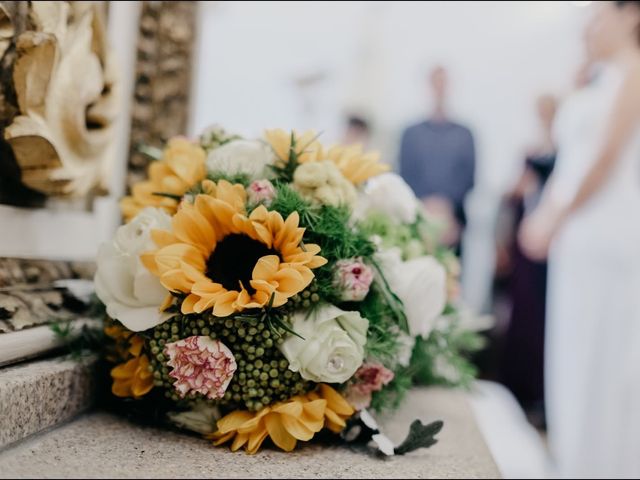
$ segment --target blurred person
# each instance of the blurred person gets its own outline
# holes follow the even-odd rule
[[[428,119],[405,130],[402,137],[399,163],[401,175],[423,201],[427,210],[433,215],[445,221],[448,226],[443,239],[459,251],[461,234],[466,222],[464,203],[466,197],[473,187],[475,171],[475,151],[473,135],[469,129],[451,120],[447,110],[448,73],[441,65],[431,71],[429,78],[429,87],[434,100],[434,108]]]
[[[350,115],[347,119],[347,123],[342,142],[341,143],[345,145],[354,145],[358,144],[363,146],[366,150],[370,141],[371,131],[369,123],[365,118],[357,115]]]
[[[543,95],[536,100],[536,111],[540,126],[541,138],[527,153],[522,172],[515,185],[502,201],[499,218],[506,220],[498,223],[501,228],[497,235],[496,300],[506,303],[505,329],[499,364],[499,378],[513,393],[527,413],[531,422],[538,428],[544,428],[544,379],[543,374],[546,283],[547,267],[546,262],[529,259],[522,251],[516,239],[517,231],[523,218],[537,206],[543,188],[552,171],[556,156],[556,149],[552,136],[552,127],[557,105],[556,99],[550,95]]]
[[[534,259],[543,259],[549,250],[549,300],[546,345],[546,401],[549,443],[560,475],[566,477],[640,477],[640,307],[640,132],[640,1],[599,2],[586,30],[585,41],[590,58],[600,63],[602,68],[594,83],[573,94],[561,108],[555,128],[559,149],[557,164],[539,207],[523,224],[520,234],[521,246]]]

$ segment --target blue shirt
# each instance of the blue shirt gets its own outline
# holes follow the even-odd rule
[[[419,198],[434,195],[438,195],[449,199],[453,204],[456,216],[463,225],[465,223],[464,200],[469,191],[473,188],[475,171],[475,151],[473,135],[469,129],[461,125],[447,121],[433,121],[429,120],[407,128],[402,137],[399,166],[401,175]]]

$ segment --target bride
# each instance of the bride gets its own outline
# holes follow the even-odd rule
[[[560,475],[566,477],[640,477],[640,1],[614,1],[598,3],[584,37],[590,57],[602,67],[594,83],[570,96],[559,115],[555,126],[559,149],[557,166],[540,206],[521,227],[520,240],[524,250],[533,258],[550,257],[548,326],[546,343],[547,401],[549,443]]]

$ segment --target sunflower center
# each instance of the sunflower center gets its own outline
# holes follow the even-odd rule
[[[253,270],[257,262],[261,257],[271,255],[278,255],[278,252],[255,240],[245,235],[237,234],[231,234],[219,242],[207,261],[207,270],[206,275],[215,282],[220,284],[228,290],[240,290],[240,281],[244,287],[251,295],[256,291],[250,285]]]

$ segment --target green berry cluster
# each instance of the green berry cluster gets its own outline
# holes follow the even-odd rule
[[[225,409],[233,410],[237,409],[255,411],[273,403],[286,400],[293,396],[304,393],[312,389],[313,385],[303,380],[298,373],[289,370],[289,364],[278,348],[287,333],[281,329],[273,330],[258,318],[244,316],[221,318],[208,314],[199,315],[178,315],[151,330],[152,334],[149,343],[151,362],[155,385],[166,389],[165,395],[174,401],[179,401],[180,397],[173,387],[174,379],[169,376],[169,369],[166,365],[167,359],[163,352],[165,344],[191,336],[205,336],[222,341],[233,353],[237,364],[237,369],[219,405]],[[282,321],[289,322],[287,314],[280,316]],[[200,393],[186,397],[190,399],[201,397]]]
[[[294,310],[305,309],[305,310],[309,309],[312,305],[317,304],[320,300],[320,296],[318,292],[317,282],[313,281],[310,286],[306,289],[290,298],[286,305],[290,306]]]

